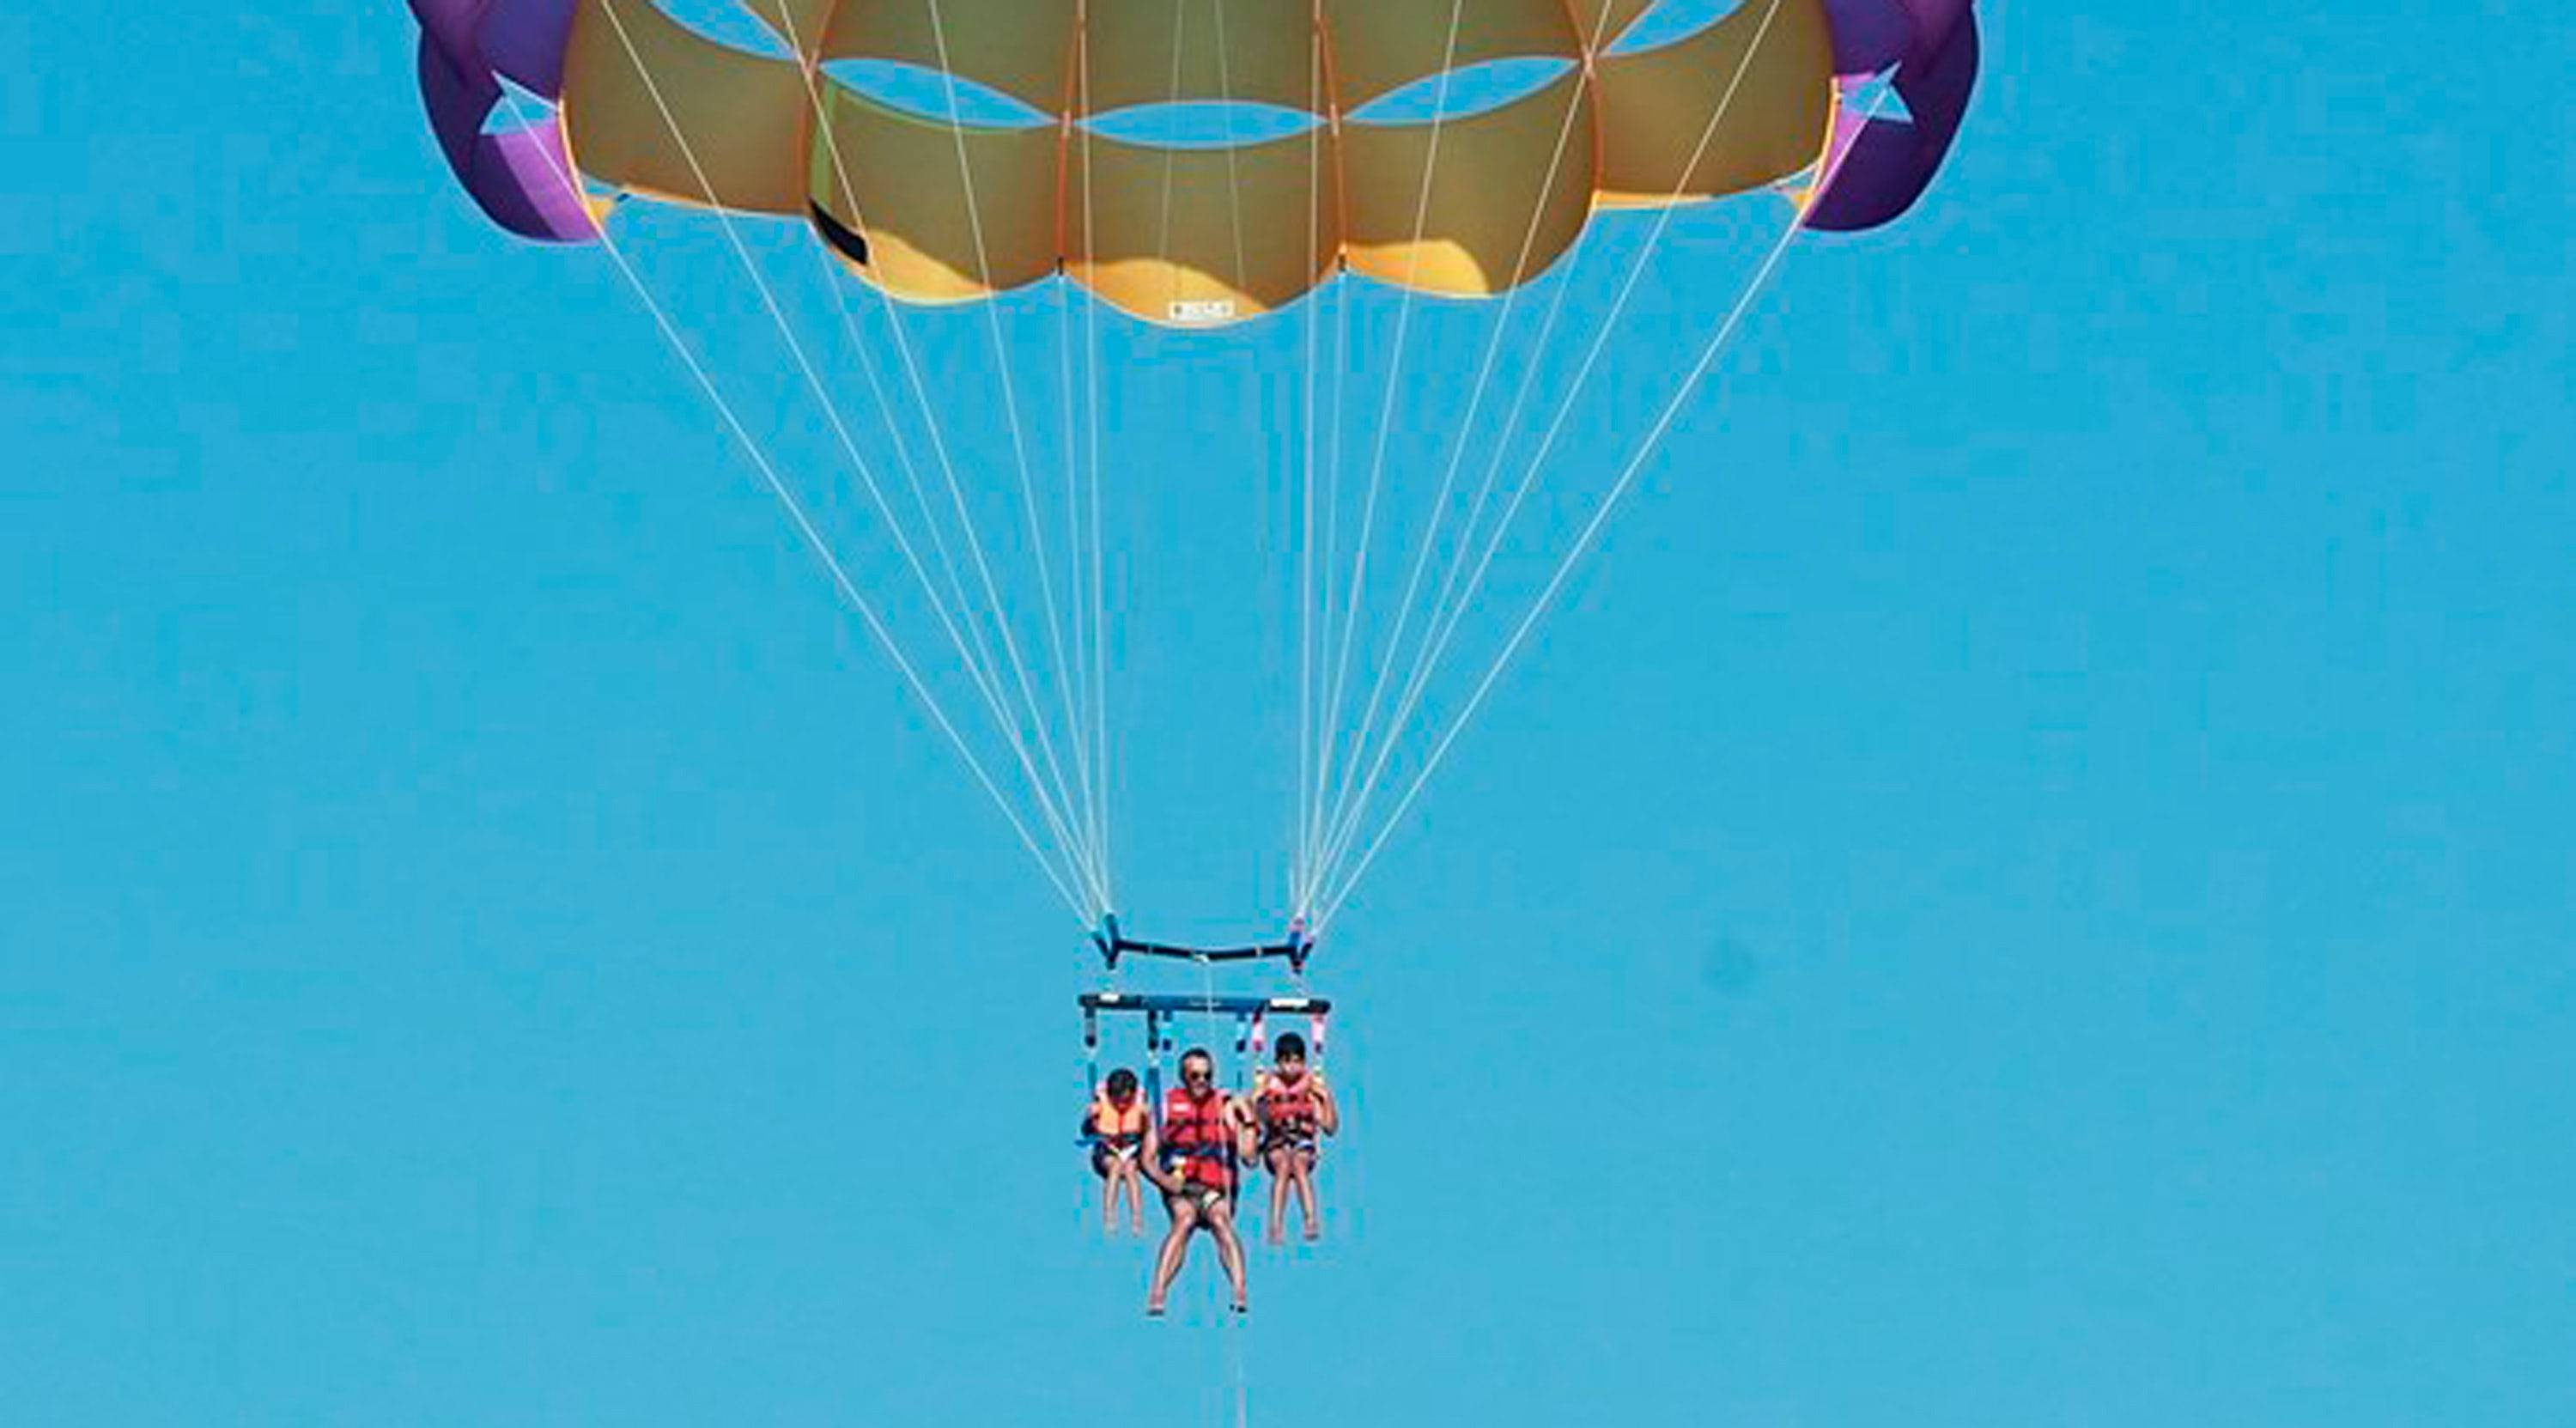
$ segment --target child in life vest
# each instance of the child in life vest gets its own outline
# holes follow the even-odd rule
[[[1270,1214],[1265,1239],[1272,1244],[1283,1243],[1286,1201],[1293,1189],[1299,1204],[1304,1239],[1312,1243],[1321,1235],[1312,1175],[1320,1151],[1320,1137],[1338,1133],[1338,1109],[1320,1071],[1308,1068],[1304,1039],[1291,1031],[1277,1038],[1275,1066],[1259,1076],[1252,1099],[1259,1129],[1259,1158],[1271,1176]]]
[[[1119,1200],[1125,1199],[1131,1231],[1142,1234],[1140,1162],[1149,1109],[1139,1094],[1135,1072],[1122,1067],[1112,1071],[1084,1115],[1083,1134],[1089,1144],[1092,1169],[1103,1182],[1103,1233],[1115,1233]]]

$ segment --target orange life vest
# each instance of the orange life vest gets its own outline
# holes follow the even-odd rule
[[[1148,1109],[1143,1096],[1133,1096],[1123,1110],[1103,1092],[1096,1097],[1090,1113],[1090,1132],[1095,1141],[1115,1148],[1124,1149],[1141,1143],[1147,1120]]]

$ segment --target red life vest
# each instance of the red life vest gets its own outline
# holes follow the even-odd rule
[[[1194,1100],[1185,1086],[1174,1086],[1167,1091],[1159,1130],[1167,1167],[1187,1183],[1210,1187],[1230,1194],[1235,1187],[1236,1143],[1233,1124],[1226,1113],[1228,1098],[1222,1091],[1212,1091],[1202,1100]]]
[[[1301,1075],[1293,1086],[1274,1073],[1264,1072],[1260,1078],[1256,1093],[1256,1104],[1265,1144],[1309,1145],[1315,1140],[1319,1116],[1319,1106],[1311,1073]]]

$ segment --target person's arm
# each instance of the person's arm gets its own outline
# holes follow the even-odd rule
[[[1143,1135],[1140,1153],[1140,1167],[1144,1175],[1168,1196],[1182,1193],[1183,1184],[1164,1167],[1159,1130],[1149,1116]]]
[[[1238,1159],[1248,1163],[1254,1161],[1258,1154],[1258,1141],[1255,1116],[1251,1107],[1242,1097],[1229,1098],[1228,1115],[1233,1124]]]
[[[1313,1093],[1316,1104],[1317,1126],[1321,1133],[1328,1136],[1338,1134],[1338,1108],[1332,1093],[1321,1072],[1316,1071],[1309,1073],[1314,1083]]]

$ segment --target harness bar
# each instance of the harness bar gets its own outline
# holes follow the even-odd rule
[[[1274,943],[1216,948],[1195,947],[1152,942],[1125,936],[1114,914],[1103,915],[1100,927],[1090,935],[1109,969],[1115,971],[1121,956],[1143,956],[1208,963],[1246,961],[1274,958],[1287,960],[1293,974],[1301,975],[1315,944],[1302,918],[1292,922],[1284,940]]]
[[[1248,1017],[1270,1014],[1323,1016],[1331,1011],[1330,999],[1304,996],[1210,995],[1175,993],[1096,992],[1079,994],[1078,1002],[1086,1015],[1086,1031],[1090,1031],[1097,1013],[1143,1013],[1158,1031],[1164,1018],[1183,1013]]]

